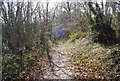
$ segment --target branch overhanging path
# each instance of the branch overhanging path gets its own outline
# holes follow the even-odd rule
[[[70,63],[70,58],[68,54],[67,55],[67,51],[66,48],[64,44],[60,44],[62,45],[59,45],[55,48],[53,52],[50,53],[51,59],[51,66],[49,70],[48,68],[47,75],[44,77],[47,79],[73,79],[74,77],[73,78],[74,72],[71,68]]]

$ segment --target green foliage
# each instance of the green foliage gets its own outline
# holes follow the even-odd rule
[[[79,37],[79,33],[78,32],[74,32],[76,33],[73,33],[69,35],[70,39],[75,39]]]
[[[35,66],[36,62],[36,56],[32,54],[27,55],[29,54],[23,54],[22,58],[18,55],[9,55],[3,56],[3,64],[2,62],[3,66],[2,69],[3,67],[3,74],[2,72],[3,78],[1,79],[6,80],[10,79],[11,80],[16,79],[14,80],[19,79],[25,79],[27,76],[29,72],[31,67]]]
[[[69,35],[69,40],[67,41],[68,43],[73,42],[74,42],[76,38],[77,40],[80,36],[78,32],[76,32]]]

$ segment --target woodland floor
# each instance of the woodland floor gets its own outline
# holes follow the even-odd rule
[[[73,78],[74,72],[74,71],[71,67],[71,65],[70,60],[71,60],[69,55],[67,51],[68,46],[67,48],[64,44],[60,44],[56,47],[55,47],[54,51],[53,51],[50,53],[52,60],[51,60],[53,63],[49,69],[48,68],[47,75],[43,78],[48,79],[73,79],[74,77]]]
[[[32,74],[32,77],[38,79],[38,80],[43,79],[111,79],[115,77],[119,78],[119,72],[118,72],[113,68],[120,70],[119,69],[119,64],[118,66],[119,62],[118,59],[119,55],[111,55],[112,51],[114,51],[110,49],[112,48],[105,48],[105,47],[95,43],[96,44],[88,44],[88,43],[84,37],[81,41],[79,40],[77,40],[73,43],[67,43],[67,42],[63,44],[63,42],[61,45],[61,43],[56,46],[53,47],[50,53],[50,56],[51,60],[48,59],[47,56],[39,61],[39,66],[37,66],[38,69],[33,70],[34,76]],[[114,68],[112,67],[110,66],[115,66]],[[116,61],[118,64],[115,64]],[[110,74],[111,73],[113,74]]]

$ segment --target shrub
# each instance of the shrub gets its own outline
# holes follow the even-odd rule
[[[93,35],[93,41],[96,42],[100,43],[104,45],[108,45],[115,44],[116,40],[116,34],[115,30],[112,29],[110,25],[106,23],[101,23],[103,24],[99,23],[101,24],[97,24],[93,26],[93,30],[94,34],[93,33],[94,37]]]
[[[93,12],[94,17],[91,17],[93,16],[89,13],[88,12],[88,17],[90,21],[89,24],[92,25],[91,29],[93,33],[93,41],[96,42],[97,42],[104,45],[111,45],[116,44],[117,40],[116,39],[116,31],[111,27],[112,23],[112,16],[110,15],[106,16],[108,15],[104,15],[104,13],[103,13],[101,8],[100,7],[98,3],[94,4],[96,5],[94,8],[92,2],[89,2],[88,5],[91,12],[92,14]]]
[[[6,80],[14,80],[18,79],[16,80],[21,79],[25,79],[27,76],[29,71],[27,71],[31,69],[30,68],[34,66],[36,61],[34,60],[36,60],[36,56],[31,54],[27,55],[29,54],[23,54],[22,58],[18,55],[9,55],[3,56],[3,68],[2,66],[3,72],[2,71],[3,78],[1,79]]]
[[[74,32],[76,33],[73,33],[69,35],[70,41],[70,42],[74,42],[76,38],[77,39],[80,37],[78,32]]]

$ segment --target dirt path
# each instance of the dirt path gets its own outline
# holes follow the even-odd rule
[[[61,44],[62,45],[58,45],[55,49],[56,50],[49,54],[51,55],[53,64],[52,65],[48,71],[46,76],[44,77],[47,79],[73,79],[73,74],[75,73],[71,70],[70,65],[70,59],[67,53],[67,51],[65,45]]]

